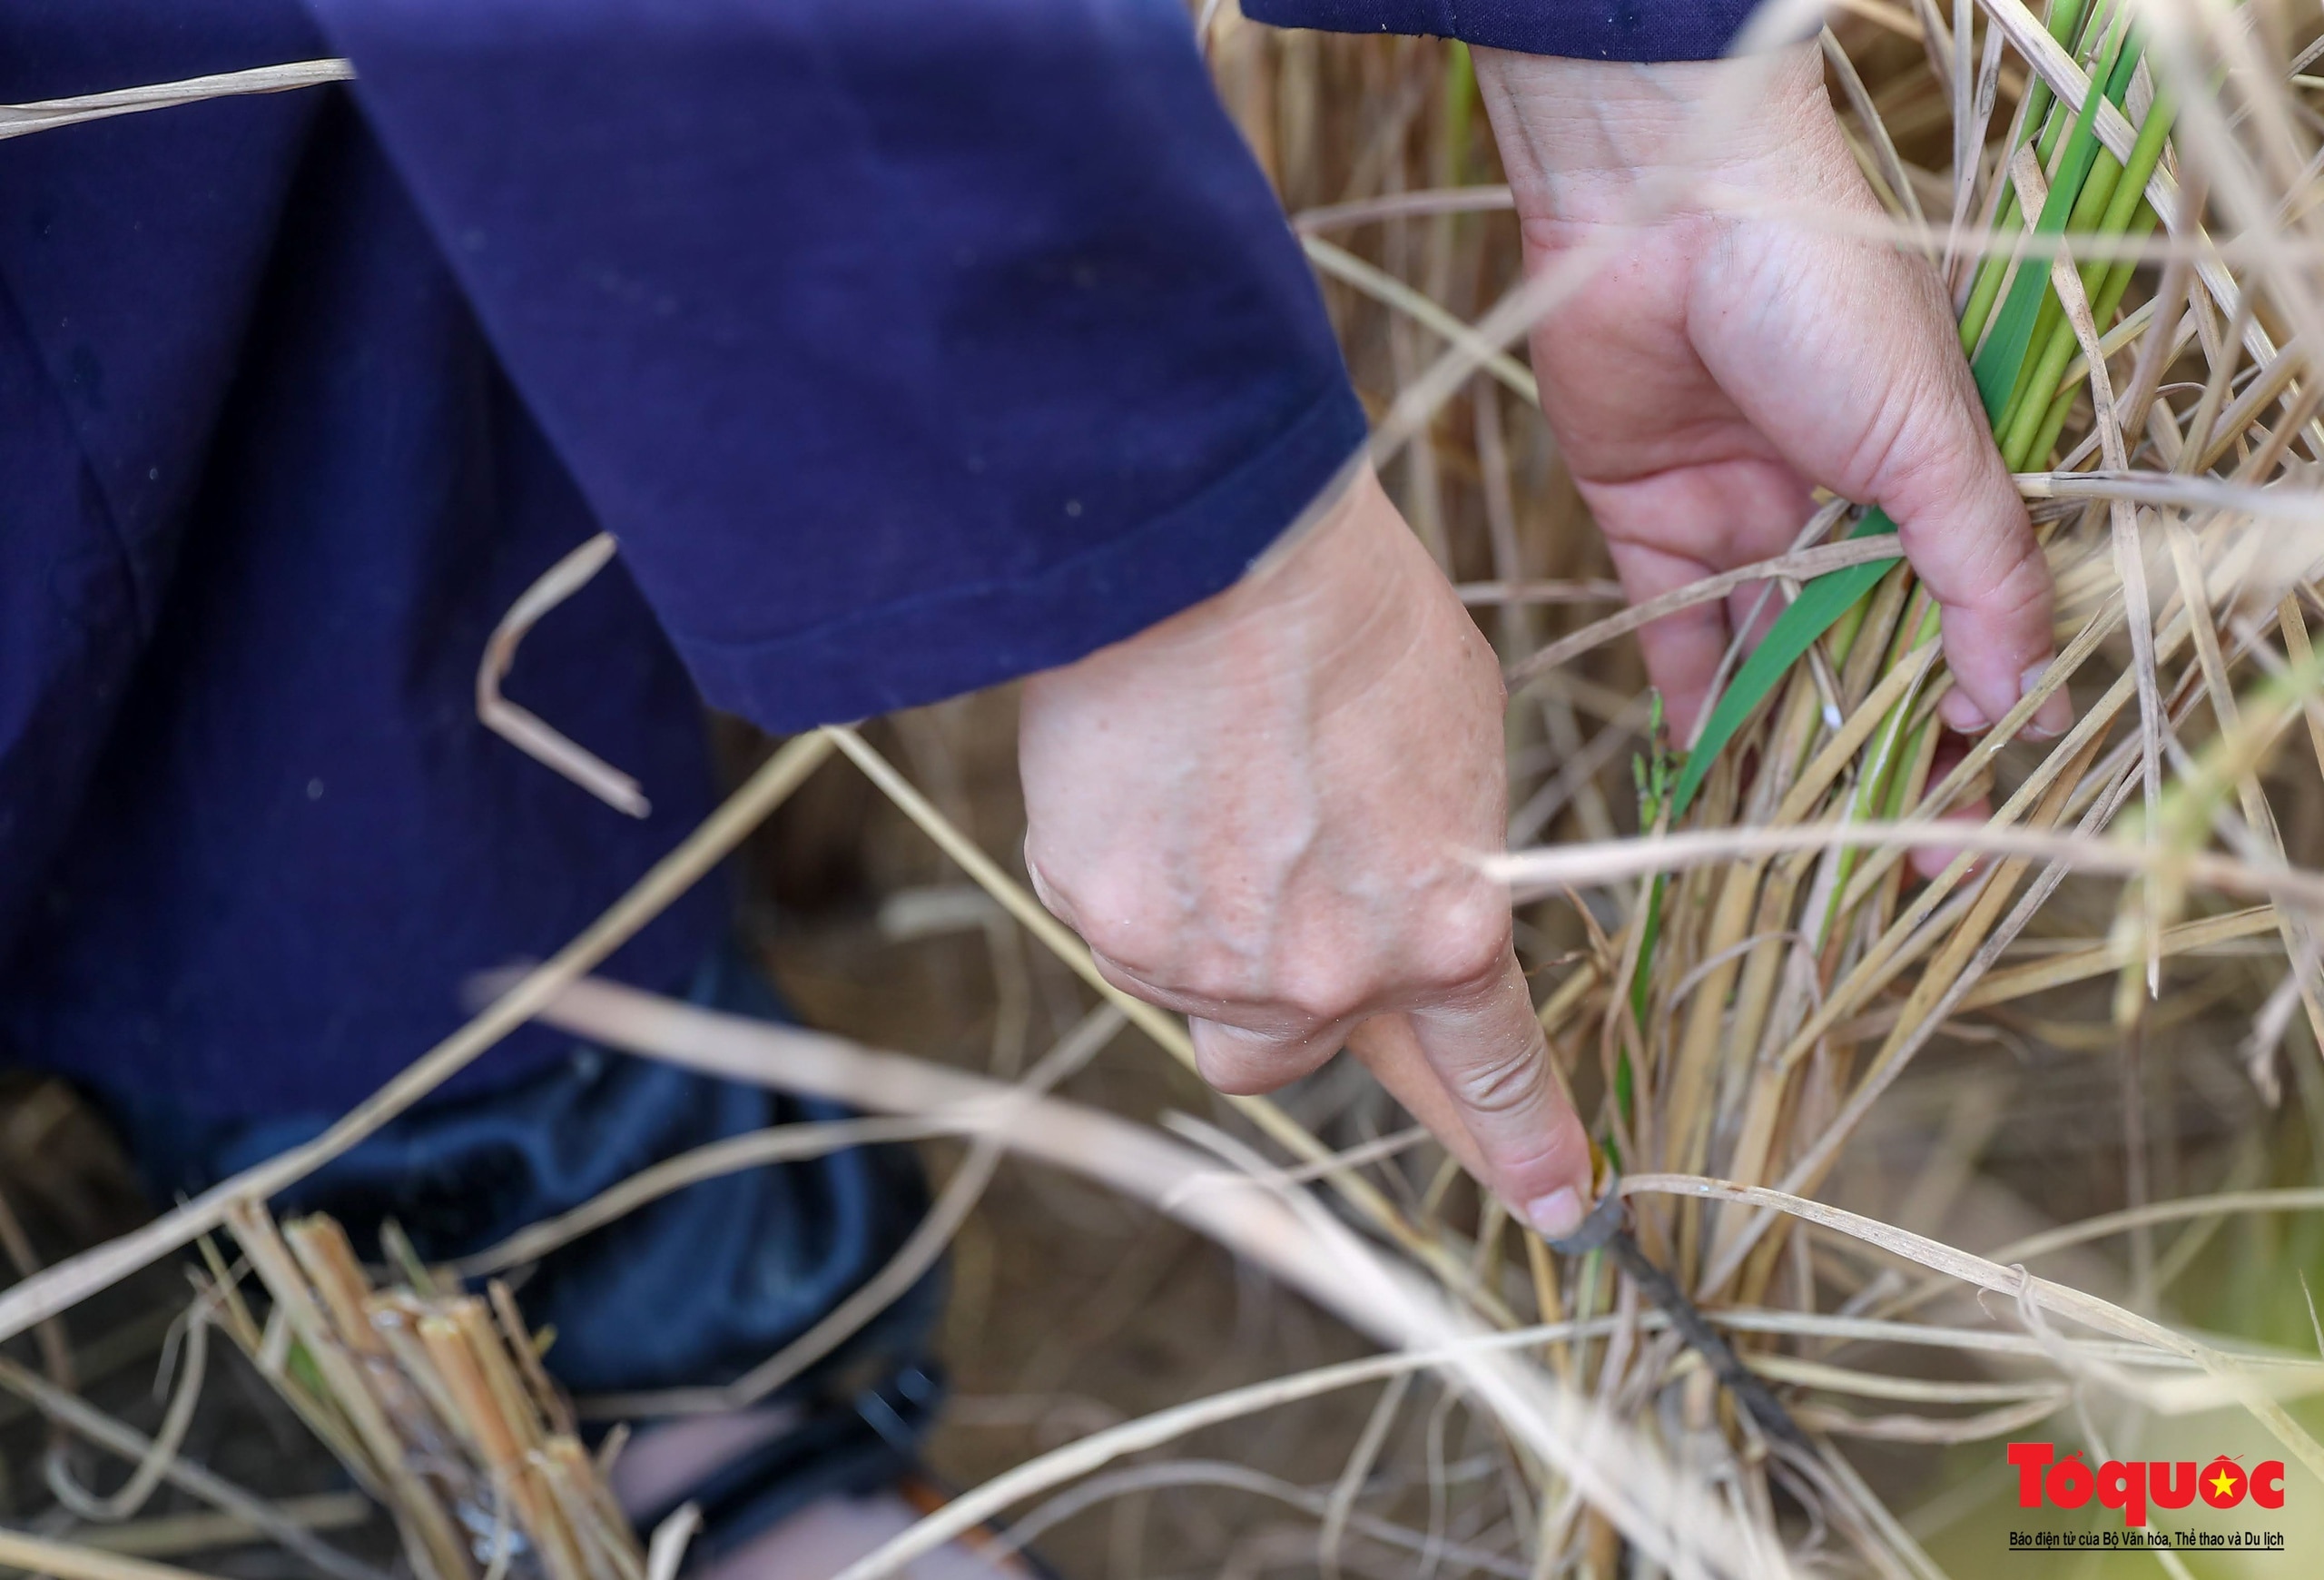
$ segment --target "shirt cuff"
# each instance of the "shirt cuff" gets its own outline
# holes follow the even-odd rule
[[[707,701],[778,732],[893,711],[1067,664],[1164,620],[1235,584],[1282,538],[1311,516],[1313,504],[1339,486],[1367,436],[1366,418],[1352,390],[1339,382],[1261,450],[1194,499],[1136,528],[1026,576],[996,578],[880,605],[773,641],[723,642],[671,635]]]
[[[1245,0],[1243,10],[1250,19],[1277,25],[1341,32],[1437,35],[1479,45],[1538,54],[1640,62],[1717,59],[1727,53],[1758,5],[1758,0]]]

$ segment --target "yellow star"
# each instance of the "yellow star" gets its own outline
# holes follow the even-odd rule
[[[2223,1469],[2211,1481],[2211,1485],[2221,1496],[2224,1497],[2231,1493],[2236,1484],[2234,1478]]]

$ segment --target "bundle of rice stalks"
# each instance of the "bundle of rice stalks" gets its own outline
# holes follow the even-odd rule
[[[526,1328],[504,1283],[491,1281],[486,1297],[446,1291],[428,1269],[410,1260],[405,1283],[376,1288],[336,1221],[318,1214],[279,1227],[261,1205],[246,1200],[231,1216],[231,1231],[272,1304],[261,1324],[212,1258],[226,1329],[363,1487],[393,1513],[411,1569],[425,1580],[533,1575],[547,1580],[645,1580],[645,1556],[607,1486],[602,1467],[581,1446],[569,1405],[539,1366],[540,1340]]]
[[[2113,1020],[2128,1042],[2154,1004],[2165,960],[2238,936],[2277,940],[2285,969],[2250,1047],[2250,1077],[2272,1104],[2286,1022],[2296,1012],[2322,1035],[2310,881],[2289,872],[2265,775],[2285,745],[2319,748],[2310,633],[2319,541],[2310,469],[2324,449],[2306,352],[2316,302],[2299,232],[2251,247],[2251,225],[2299,227],[2312,178],[2313,122],[2257,13],[2223,16],[2201,54],[2186,11],[2061,0],[2039,32],[2017,6],[1993,5],[1984,39],[1929,37],[1932,64],[1952,63],[1959,147],[1976,153],[1952,183],[1962,338],[2005,457],[2034,509],[2059,582],[2058,658],[2021,704],[1941,772],[1935,705],[1947,687],[1932,598],[1888,556],[1809,579],[1728,681],[1678,767],[1646,774],[1640,823],[1696,832],[1623,853],[1646,877],[1620,927],[1542,1011],[1552,1036],[1596,1048],[1607,1074],[1604,1136],[1632,1168],[1719,1178],[1730,1200],[1755,1186],[1814,1195],[1872,1105],[1957,1015],[2089,977],[2114,975]],[[1677,1278],[1706,1300],[1763,1301],[1798,1237],[1769,1216],[1689,1202],[1641,1216]],[[1994,969],[2075,870],[2127,876],[2109,935],[2038,962]],[[1837,502],[1803,529],[1799,548],[1876,546],[1894,523]],[[1608,853],[1571,849],[1511,860],[1512,875],[1535,884],[1603,879]],[[2232,272],[2204,229],[2203,185],[2241,197],[2247,269]],[[2072,731],[2037,746],[2020,734],[2044,697],[2077,679],[2087,692]],[[1985,130],[2001,65],[2022,50],[2029,84],[1995,138]],[[1564,664],[1627,620],[1598,626],[1514,666],[1521,681]],[[1984,826],[1930,825],[1984,792],[1997,767],[2013,782]],[[2143,242],[2162,219],[2172,236],[2158,275],[2132,306]],[[1906,884],[1909,848],[1965,847],[1933,882]],[[1875,120],[1896,197],[1916,186]],[[2231,911],[2195,901],[2201,889],[2254,903]],[[1989,234],[1971,248],[1963,222],[1982,214]]]

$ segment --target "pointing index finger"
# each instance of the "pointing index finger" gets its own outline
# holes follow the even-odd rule
[[[1535,1015],[1521,968],[1512,951],[1500,973],[1483,989],[1366,1023],[1350,1042],[1381,1079],[1525,1222],[1552,1239],[1573,1233],[1594,1200],[1590,1148]]]

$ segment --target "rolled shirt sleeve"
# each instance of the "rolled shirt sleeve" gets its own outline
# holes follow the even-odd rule
[[[487,336],[712,703],[776,730],[871,715],[1072,660],[1226,588],[1325,488],[1363,440],[1364,426],[1312,278],[1269,188],[1217,102],[1176,0],[310,0],[327,34],[356,63],[358,98],[463,284]]]
[[[1759,0],[1244,0],[1243,10],[1250,18],[1277,25],[1342,32],[1427,35],[1519,52],[1560,56],[1646,62],[1711,59],[1726,54],[1757,6]]]

